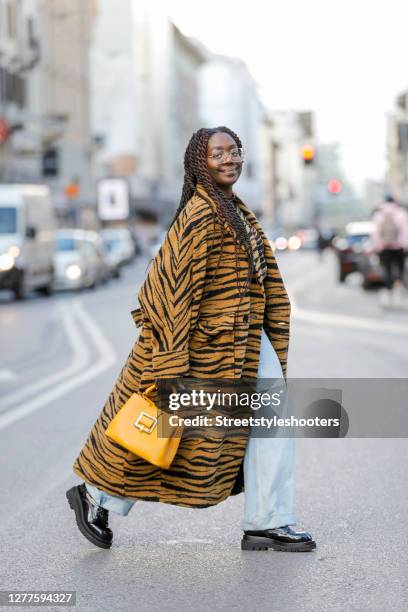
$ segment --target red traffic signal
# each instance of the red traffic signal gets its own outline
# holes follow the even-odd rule
[[[330,179],[327,184],[327,186],[328,192],[334,195],[338,195],[342,190],[343,186],[341,181],[337,179]]]
[[[5,144],[9,137],[9,128],[8,124],[4,118],[0,116],[0,145]]]

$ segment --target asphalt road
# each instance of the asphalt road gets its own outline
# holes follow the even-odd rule
[[[22,304],[9,301],[7,295],[0,296],[1,355],[0,362],[0,414],[1,478],[0,531],[0,590],[75,590],[78,610],[103,612],[126,611],[236,610],[307,611],[405,611],[408,607],[408,566],[406,512],[408,505],[406,478],[408,464],[406,439],[305,439],[297,441],[297,483],[296,508],[299,526],[311,531],[319,546],[313,554],[240,551],[243,494],[210,509],[194,510],[138,501],[127,518],[109,514],[115,542],[110,550],[97,549],[78,532],[64,492],[79,480],[72,472],[71,466],[92,426],[138,333],[129,314],[136,304],[136,293],[146,265],[140,261],[127,268],[122,278],[98,289],[77,294],[57,294],[51,298],[35,297]],[[315,253],[286,253],[278,259],[293,305],[292,330],[288,373],[290,377],[406,377],[407,364],[408,312],[385,312],[380,309],[376,292],[363,292],[352,279],[345,286],[336,284],[333,260],[329,252],[321,263]]]

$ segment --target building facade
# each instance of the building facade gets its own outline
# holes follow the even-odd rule
[[[311,164],[306,164],[302,156],[302,148],[307,145],[315,150],[316,142],[313,113],[306,111],[281,110],[269,112],[268,119],[270,123],[269,132],[269,146],[272,150],[273,164],[273,177],[268,180],[273,186],[273,219],[275,225],[291,227],[312,225],[314,223],[315,209],[314,193],[316,178],[316,168],[314,159]]]
[[[387,120],[387,164],[386,181],[388,189],[397,200],[403,205],[408,206],[408,89],[399,94],[396,98],[394,111],[389,114]]]
[[[262,184],[261,135],[263,116],[263,109],[260,102],[256,83],[242,60],[221,55],[209,55],[200,69],[199,78],[200,97],[199,112],[203,127],[213,127],[224,125],[233,130],[241,139],[245,152],[245,160],[237,191],[240,196],[254,211],[258,215],[262,214],[262,208],[263,188]]]
[[[94,198],[91,170],[92,147],[90,130],[89,95],[89,45],[95,6],[91,0],[60,0],[53,2],[42,0],[27,0],[23,3],[15,0],[2,0],[0,4],[1,16],[0,48],[6,52],[1,54],[2,84],[2,101],[1,114],[14,129],[0,151],[0,163],[3,181],[46,182],[51,186],[55,207],[75,222],[75,213],[85,206],[91,206]]]
[[[32,2],[28,2],[24,5],[20,2],[9,0],[0,0],[0,181],[7,182],[38,180],[38,165],[34,159],[24,154],[24,150],[19,150],[19,140],[27,128],[27,123],[31,114],[31,98],[29,90],[30,80],[33,71],[40,61],[40,45],[37,32],[38,20],[37,6]]]
[[[193,132],[199,128],[197,71],[204,59],[199,46],[183,35],[164,13],[159,14],[146,6],[126,0],[117,5],[107,0],[98,0],[98,13],[92,51],[92,128],[95,139],[102,144],[96,156],[96,173],[98,177],[110,175],[126,176],[130,184],[133,209],[141,215],[152,218],[166,224],[174,213],[179,201],[184,174],[183,167],[184,151]]]

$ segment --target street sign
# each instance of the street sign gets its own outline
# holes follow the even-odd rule
[[[98,207],[98,215],[101,220],[106,221],[110,221],[123,220],[129,218],[129,189],[128,182],[123,178],[117,177],[101,179],[98,183],[97,193]]]

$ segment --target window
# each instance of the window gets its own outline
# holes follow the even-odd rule
[[[0,100],[4,102],[13,102],[22,107],[24,106],[26,98],[26,84],[24,78],[17,75],[13,74],[2,68],[0,68]]]
[[[0,234],[12,234],[17,232],[17,212],[16,208],[12,207],[0,207]]]
[[[36,42],[34,34],[34,25],[33,18],[28,16],[27,21],[27,35],[29,47],[32,49],[36,47]]]
[[[8,36],[13,39],[16,35],[16,17],[15,6],[9,3],[7,5],[6,20],[7,18],[7,30]]]
[[[58,237],[56,243],[56,247],[58,251],[62,252],[73,251],[77,250],[77,243],[75,239],[67,237]]]

